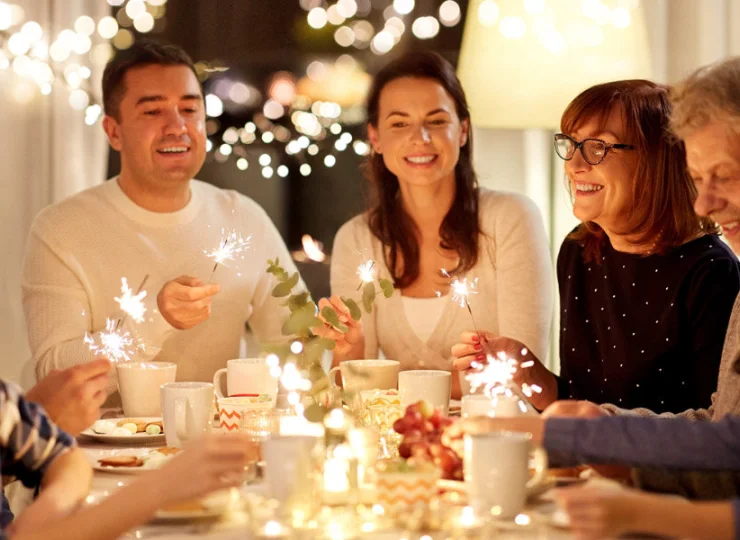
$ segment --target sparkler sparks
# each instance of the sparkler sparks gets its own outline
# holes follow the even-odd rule
[[[471,295],[478,294],[477,287],[478,278],[474,278],[471,282],[466,277],[462,280],[456,279],[451,283],[452,300],[461,307],[467,307],[469,310],[469,296]]]
[[[369,259],[358,266],[357,275],[361,281],[360,288],[364,284],[370,283],[374,282],[377,276],[377,270],[375,267],[375,261]]]
[[[123,361],[129,361],[134,353],[134,341],[129,332],[121,332],[116,329],[116,320],[106,319],[106,329],[93,336],[86,334],[84,340],[94,354],[108,357],[110,361],[114,362]]]
[[[223,237],[218,247],[210,251],[204,249],[203,253],[210,259],[214,261],[214,267],[209,281],[211,280],[219,264],[225,264],[226,261],[235,261],[237,256],[241,255],[251,247],[251,235],[244,238],[233,230],[231,233]],[[225,232],[222,229],[222,234]]]
[[[484,366],[476,362],[473,366],[473,371],[466,376],[471,385],[471,391],[474,392],[482,387],[488,396],[501,391],[496,389],[502,389],[507,387],[512,382],[518,366],[517,361],[508,357],[504,352],[499,352],[496,356],[489,354],[487,356],[487,362]]]
[[[520,363],[502,351],[495,355],[486,354],[487,363],[483,365],[476,362],[472,364],[471,371],[465,376],[471,385],[471,394],[482,388],[483,394],[495,399],[499,396],[504,396],[514,399],[523,414],[527,414],[532,408],[527,399],[532,397],[534,393],[542,393],[542,388],[535,384],[523,383],[520,387],[513,379],[519,368],[531,367],[535,362],[526,362]]]
[[[143,305],[143,300],[148,293],[142,289],[148,278],[147,274],[138,291],[135,295],[132,290],[128,285],[126,277],[121,278],[121,296],[113,298],[119,305],[121,310],[127,315],[131,317],[135,322],[140,323],[144,322],[144,317],[147,308]]]
[[[461,307],[467,309],[471,317],[474,329],[477,335],[481,335],[479,331],[469,302],[470,295],[478,294],[477,288],[478,284],[477,276],[469,281],[467,277],[461,280],[457,279],[452,280],[450,284],[452,294],[451,297],[453,301]],[[441,274],[451,280],[450,274],[444,268],[440,269]],[[437,292],[437,297],[441,296],[441,293]]]

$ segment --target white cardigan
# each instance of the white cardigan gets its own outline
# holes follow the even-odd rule
[[[522,195],[488,190],[480,188],[479,218],[482,235],[479,261],[465,276],[478,279],[478,294],[470,296],[470,304],[479,330],[514,338],[526,344],[539,359],[545,361],[548,349],[553,306],[552,266],[547,240],[540,213],[533,202]],[[450,301],[443,312],[432,335],[426,343],[421,341],[411,328],[405,314],[400,292],[396,291],[390,299],[379,296],[371,315],[363,314],[362,321],[365,337],[365,358],[377,358],[380,348],[387,358],[401,361],[401,370],[416,369],[435,369],[452,370],[451,347],[459,341],[461,332],[474,330],[468,310]],[[332,256],[331,273],[332,294],[358,298],[356,270],[359,265],[370,257],[376,262],[380,277],[389,277],[380,241],[371,234],[367,222],[367,214],[354,218],[342,226],[335,238]]]

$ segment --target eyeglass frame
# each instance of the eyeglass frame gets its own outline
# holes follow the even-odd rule
[[[632,145],[619,143],[607,143],[607,142],[597,138],[586,138],[579,142],[575,138],[563,133],[556,133],[553,137],[553,145],[556,153],[562,160],[567,161],[572,160],[576,152],[580,149],[583,159],[590,165],[595,166],[601,163],[605,158],[611,149],[626,150],[634,150],[636,146]],[[584,144],[589,141],[595,141],[604,145],[604,153],[599,161],[593,164],[586,156],[583,149]],[[558,151],[557,144],[558,140],[562,140],[567,139],[573,143],[575,147],[573,151],[573,155],[569,158],[566,158],[560,155]]]

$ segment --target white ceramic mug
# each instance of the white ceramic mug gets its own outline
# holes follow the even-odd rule
[[[493,405],[492,398],[484,394],[469,394],[471,395],[466,395],[461,398],[461,417],[466,418],[476,416],[489,416],[493,409]]]
[[[265,440],[262,444],[262,450],[265,461],[265,482],[267,486],[269,497],[276,499],[292,509],[312,503],[316,498],[313,492],[315,483],[313,462],[314,458],[313,454],[321,438],[308,435],[275,435]]]
[[[477,510],[486,513],[492,511],[504,518],[514,517],[522,511],[526,502],[527,492],[544,483],[547,477],[547,453],[541,448],[532,448],[530,434],[524,433],[494,432],[496,433],[468,434],[464,436],[464,478],[470,502]],[[529,473],[530,453],[533,453],[534,475],[530,478]]]
[[[217,397],[221,398],[225,397],[222,392],[221,379],[226,373],[227,381],[227,393],[229,397],[256,397],[263,394],[269,394],[274,401],[277,395],[278,381],[270,373],[270,368],[264,358],[246,358],[229,360],[226,368],[219,369],[214,375],[213,382]]]
[[[348,360],[343,362],[338,366],[331,369],[328,374],[331,384],[336,387],[336,372],[340,372],[342,380],[342,385],[346,391],[355,392],[374,389],[397,389],[400,366],[400,362],[394,360],[378,359],[365,359],[363,360]]]
[[[484,394],[470,394],[462,397],[461,404],[461,410],[463,418],[474,416],[505,417],[513,417],[525,414],[520,407],[520,400],[517,396],[501,394],[492,397]]]
[[[399,373],[399,393],[402,411],[409,405],[421,400],[427,401],[436,408],[441,409],[447,416],[449,409],[449,404],[451,393],[451,373],[443,370],[410,370]]]
[[[158,417],[162,415],[160,396],[160,389],[161,385],[175,381],[177,367],[175,363],[157,362],[124,362],[116,364],[119,394],[120,394],[124,415],[128,417]]]
[[[205,382],[176,382],[163,384],[161,388],[161,399],[167,447],[181,447],[183,443],[198,438],[208,431],[214,394],[214,384]]]

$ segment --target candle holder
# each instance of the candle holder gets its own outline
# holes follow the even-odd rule
[[[342,506],[353,508],[359,503],[358,459],[348,440],[348,432],[352,425],[351,421],[342,409],[336,407],[324,418],[325,438],[325,448],[322,477],[322,500],[324,504],[331,506]]]

